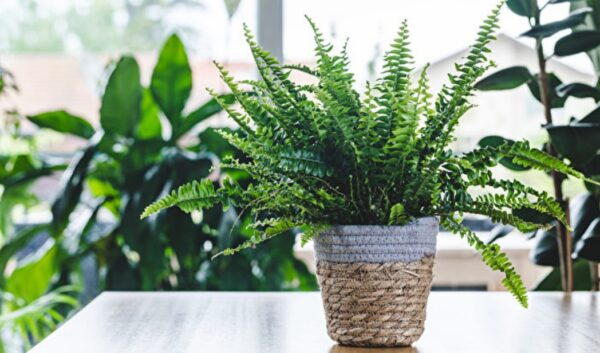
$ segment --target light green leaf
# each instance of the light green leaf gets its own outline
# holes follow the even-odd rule
[[[148,89],[144,89],[143,91],[141,103],[141,116],[136,127],[136,137],[141,140],[148,140],[158,138],[160,138],[162,129],[159,117],[159,109],[154,101],[151,93]]]
[[[192,88],[192,79],[191,70],[186,52],[183,44],[177,35],[172,34],[162,48],[158,61],[154,69],[151,80],[150,88],[156,102],[171,123],[174,132],[178,132],[181,122],[181,113],[184,108]]]
[[[29,303],[32,302],[47,291],[56,272],[57,247],[53,240],[49,240],[30,260],[16,268],[6,280],[5,290],[24,300]]]
[[[73,115],[63,110],[56,111],[52,111],[26,117],[29,120],[40,127],[54,130],[58,132],[72,134],[86,139],[91,137],[95,131],[91,124],[83,118]]]

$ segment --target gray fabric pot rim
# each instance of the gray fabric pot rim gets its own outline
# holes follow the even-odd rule
[[[423,217],[414,220],[403,226],[361,225],[335,225],[322,232],[314,239],[315,255],[317,261],[344,262],[348,263],[363,262],[377,263],[394,262],[411,262],[418,261],[426,256],[435,256],[436,240],[439,228],[439,220],[435,217]]]

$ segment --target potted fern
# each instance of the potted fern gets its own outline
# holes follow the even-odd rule
[[[229,255],[274,237],[291,228],[302,229],[302,243],[314,238],[319,279],[330,337],[343,344],[362,346],[399,346],[412,344],[422,333],[439,225],[465,238],[491,268],[505,274],[504,285],[523,306],[527,306],[526,290],[512,265],[496,244],[485,244],[459,221],[463,213],[482,214],[526,232],[546,226],[526,221],[509,213],[513,209],[527,208],[548,214],[566,224],[566,217],[559,204],[545,192],[537,191],[514,180],[495,180],[490,170],[501,158],[510,158],[514,163],[547,171],[553,170],[580,178],[584,176],[559,160],[529,146],[527,142],[508,142],[498,146],[487,146],[462,155],[454,155],[448,148],[460,117],[473,107],[468,101],[476,81],[491,64],[485,56],[496,29],[500,5],[484,22],[470,53],[432,103],[425,69],[414,84],[411,80],[411,57],[408,47],[408,29],[405,21],[384,58],[383,75],[372,85],[368,84],[362,97],[354,88],[354,77],[349,71],[346,47],[337,55],[312,21],[308,20],[315,33],[317,64],[315,68],[283,65],[258,45],[247,27],[245,34],[262,80],[235,81],[221,65],[215,64],[242,110],[237,110],[222,102],[223,109],[240,125],[239,133],[221,132],[224,137],[248,156],[248,161],[227,160],[220,167],[245,171],[254,182],[244,187],[227,178],[217,187],[208,179],[184,185],[147,207],[142,216],[147,217],[163,209],[176,206],[187,212],[212,208],[218,204],[251,212],[255,221],[248,226],[255,234],[241,246],[221,252]],[[292,82],[289,77],[291,70],[298,70],[314,77],[315,83],[302,85]],[[483,188],[489,192],[473,195],[473,189]]]

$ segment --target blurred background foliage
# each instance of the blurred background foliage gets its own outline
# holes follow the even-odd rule
[[[163,46],[148,87],[141,85],[138,62],[132,56],[124,56],[109,66],[109,76],[101,101],[99,128],[95,128],[85,119],[62,110],[22,117],[16,112],[4,112],[14,121],[1,138],[19,141],[23,148],[1,153],[0,181],[2,185],[0,271],[2,310],[0,325],[11,328],[9,335],[22,337],[25,347],[44,337],[74,308],[87,302],[102,290],[249,290],[254,291],[313,290],[317,288],[315,279],[304,263],[293,256],[294,235],[280,237],[266,246],[244,252],[241,256],[210,258],[222,249],[239,245],[248,235],[241,226],[249,221],[244,213],[231,207],[190,215],[174,209],[149,219],[139,220],[144,207],[170,190],[184,183],[208,176],[218,184],[225,174],[242,182],[248,177],[238,172],[220,170],[215,166],[226,154],[244,159],[205,122],[223,109],[213,99],[186,113],[182,113],[192,90],[192,74],[185,48],[178,35],[172,35]],[[34,137],[20,136],[18,125],[25,118],[40,127],[86,140],[85,147],[66,165],[44,158],[36,152]],[[29,207],[36,204],[35,196],[28,192],[28,186],[38,178],[65,169],[51,207],[51,222],[23,226],[18,229],[10,222],[15,207]],[[10,74],[3,70],[2,89],[17,89]],[[231,97],[224,95],[222,99],[232,101]]]
[[[541,120],[542,128],[548,132],[549,141],[541,148],[564,160],[591,179],[600,180],[600,105],[583,117],[572,117],[567,125],[556,124],[553,120],[553,109],[563,108],[567,99],[593,99],[596,104],[600,101],[600,3],[595,0],[582,0],[570,1],[570,14],[564,19],[547,23],[540,23],[541,14],[545,8],[564,1],[551,1],[540,7],[536,1],[524,0],[507,0],[508,8],[516,15],[526,18],[531,28],[520,35],[534,41],[538,57],[538,72],[532,73],[524,66],[516,66],[500,69],[478,82],[477,89],[484,91],[513,89],[526,84],[533,98],[545,107],[545,120]],[[557,174],[549,176],[554,180],[554,193],[557,199],[563,203],[570,220],[573,230],[569,231],[557,225],[547,230],[539,230],[529,236],[536,238],[536,244],[531,253],[531,260],[537,265],[554,267],[553,271],[537,286],[536,290],[598,290],[598,263],[600,259],[600,188],[586,182],[587,191],[569,201],[563,195],[563,182],[567,179]],[[595,87],[577,82],[563,82],[555,73],[546,71],[547,61],[553,56],[562,57],[586,53],[594,68],[596,79]],[[552,222],[540,213],[517,210],[519,217],[533,221]],[[551,56],[546,56],[544,48],[547,39],[559,34],[563,36],[556,41]],[[480,141],[480,145],[496,145],[508,139],[498,136],[488,136]],[[501,163],[509,169],[519,172],[527,170],[506,160]],[[494,240],[509,233],[510,229],[500,226]],[[565,35],[563,30],[570,30]]]

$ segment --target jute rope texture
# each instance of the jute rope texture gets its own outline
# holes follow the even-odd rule
[[[342,263],[323,261],[317,262],[317,272],[326,315],[328,334],[333,340],[346,345],[373,347],[393,347],[410,345],[420,337],[424,330],[425,310],[432,279],[433,256],[427,256],[418,261],[406,263],[401,262],[375,263],[358,262],[354,263]]]

